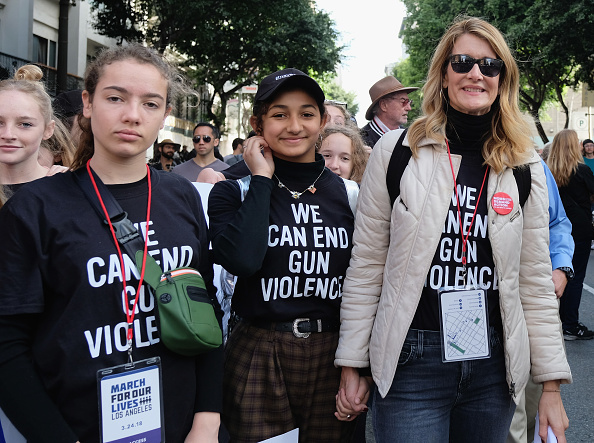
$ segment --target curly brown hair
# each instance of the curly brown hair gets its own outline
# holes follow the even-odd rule
[[[343,134],[351,140],[352,152],[351,160],[352,162],[352,170],[349,179],[354,181],[360,184],[367,164],[368,156],[364,148],[364,142],[358,130],[345,126],[339,126],[334,125],[330,126],[326,126],[321,134],[321,140],[316,147],[317,153],[320,149],[324,139],[333,134]]]

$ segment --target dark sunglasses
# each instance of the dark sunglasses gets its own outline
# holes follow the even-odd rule
[[[209,143],[212,139],[212,137],[207,135],[202,136],[198,135],[192,138],[193,143],[200,143],[201,136],[205,143]]]
[[[504,65],[503,60],[486,57],[479,59],[474,58],[464,54],[450,55],[449,60],[453,71],[457,73],[464,74],[470,72],[474,65],[474,64],[478,64],[480,72],[485,76],[490,77],[495,77],[499,75]]]

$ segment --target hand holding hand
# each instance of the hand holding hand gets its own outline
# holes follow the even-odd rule
[[[336,399],[336,405],[337,411],[335,415],[340,421],[350,421],[354,419],[363,412],[367,411],[366,403],[369,397],[370,385],[370,381],[366,378],[360,376],[356,368],[344,367],[342,369],[340,387]]]

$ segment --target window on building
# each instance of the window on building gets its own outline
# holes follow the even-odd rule
[[[55,68],[57,65],[57,43],[55,42],[36,35],[33,35],[33,62],[47,65]]]

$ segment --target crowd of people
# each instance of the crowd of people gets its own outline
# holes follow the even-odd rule
[[[265,76],[259,84],[250,121],[253,132],[232,142],[233,153],[223,158],[219,153],[220,129],[208,122],[197,122],[192,133],[193,150],[158,135],[177,98],[192,93],[173,67],[153,49],[136,44],[106,49],[87,67],[83,90],[65,93],[53,102],[45,90],[40,69],[28,64],[0,84],[0,417],[7,441],[56,442],[258,442],[294,432],[293,442],[362,442],[368,412],[376,442],[526,442],[539,412],[539,435],[546,441],[548,429],[563,443],[568,423],[561,397],[561,385],[573,380],[562,340],[592,340],[594,333],[579,321],[580,299],[593,236],[594,142],[566,128],[555,136],[545,161],[537,154],[518,104],[519,70],[501,32],[484,20],[464,16],[451,24],[437,44],[422,91],[422,116],[408,123],[413,90],[389,75],[370,87],[369,123],[360,130],[344,103],[328,100],[315,79],[292,67]],[[185,356],[163,343],[160,305],[171,300],[154,297],[146,270],[156,260],[167,282],[178,268],[193,269],[205,283],[199,294],[213,307],[226,343],[208,351]],[[232,303],[221,308],[213,265],[233,281]],[[124,247],[127,233],[143,245],[133,258]],[[201,196],[192,182],[210,183],[208,195]],[[113,201],[122,214],[112,217]],[[146,150],[155,149],[147,166]]]

